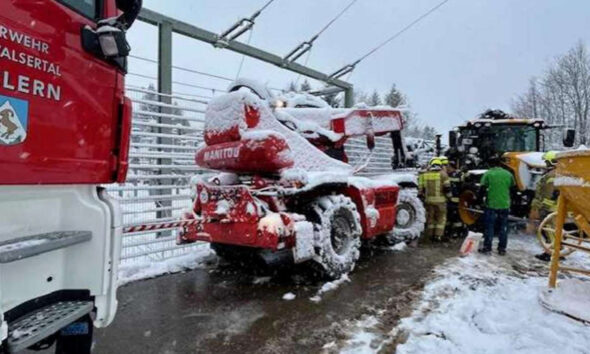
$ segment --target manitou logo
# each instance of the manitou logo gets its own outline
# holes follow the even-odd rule
[[[205,152],[204,157],[204,161],[207,162],[211,161],[228,159],[237,158],[239,155],[239,148],[235,147],[230,147],[232,148],[227,148],[214,150]]]
[[[29,102],[0,95],[0,145],[13,145],[21,143],[25,140],[27,135],[28,115],[28,103]]]

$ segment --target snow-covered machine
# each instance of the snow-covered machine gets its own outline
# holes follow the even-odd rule
[[[139,15],[141,0],[30,1],[29,0],[0,1],[0,212],[0,351],[13,353],[28,348],[37,350],[47,348],[56,341],[56,353],[89,353],[91,349],[93,326],[106,326],[113,320],[116,310],[116,280],[121,238],[121,213],[117,205],[99,185],[124,181],[127,170],[127,157],[131,123],[131,103],[124,95],[124,79],[129,48],[124,33]]]
[[[229,93],[211,101],[206,111],[204,136],[205,144],[196,153],[196,163],[201,167],[222,172],[211,176],[200,176],[194,180],[194,209],[186,213],[178,243],[208,241],[220,256],[232,260],[245,254],[261,256],[267,263],[290,261],[297,263],[313,261],[330,277],[336,277],[352,270],[358,258],[361,242],[382,235],[386,241],[393,243],[416,239],[424,228],[424,209],[416,194],[415,176],[393,174],[369,179],[355,175],[363,166],[354,167],[348,164],[344,144],[349,137],[366,136],[371,149],[375,135],[398,134],[401,142],[402,119],[400,111],[391,108],[367,109],[335,109],[304,98],[291,97],[292,102],[277,100],[261,85],[247,81],[240,81],[230,86]]]
[[[488,110],[476,119],[472,120],[450,132],[449,137],[450,148],[447,152],[448,159],[456,162],[458,167],[465,171],[459,198],[459,214],[463,222],[469,226],[476,226],[483,209],[479,195],[479,181],[489,167],[490,157],[502,157],[504,167],[514,174],[517,187],[512,196],[511,214],[517,217],[524,217],[528,215],[535,191],[537,183],[547,168],[542,158],[543,140],[542,130],[551,128],[541,119],[516,118],[498,110]],[[564,140],[564,144],[570,146],[574,142],[569,143]],[[568,141],[573,139],[570,133]]]

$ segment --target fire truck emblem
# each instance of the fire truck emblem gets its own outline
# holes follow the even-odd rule
[[[23,143],[27,135],[28,115],[28,102],[23,100],[13,98],[0,95],[0,145],[13,145]]]

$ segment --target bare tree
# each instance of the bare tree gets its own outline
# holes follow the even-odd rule
[[[519,116],[543,118],[549,125],[563,125],[577,130],[577,143],[586,145],[590,140],[589,124],[590,108],[590,56],[584,44],[580,42],[566,54],[558,58],[541,79],[531,79],[527,92],[515,98],[512,103],[512,108],[515,114]],[[546,132],[546,141],[549,148],[558,148],[559,135],[556,130]]]

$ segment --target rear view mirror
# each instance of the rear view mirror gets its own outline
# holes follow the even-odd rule
[[[98,58],[102,59],[115,65],[121,70],[126,72],[126,59],[130,52],[130,47],[126,38],[126,32],[119,27],[122,25],[115,26],[105,20],[99,23],[99,27],[95,30],[88,26],[82,27],[82,45],[85,50]]]
[[[97,29],[98,38],[102,53],[106,58],[110,58],[125,57],[129,55],[130,49],[129,45],[127,42],[125,34],[122,30],[109,26],[104,26]]]
[[[570,148],[574,146],[575,140],[575,136],[576,134],[575,129],[566,129],[564,132],[563,141],[563,145],[568,148]]]

